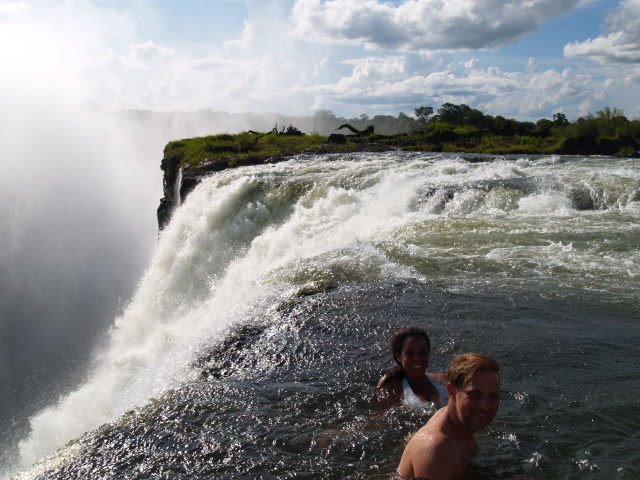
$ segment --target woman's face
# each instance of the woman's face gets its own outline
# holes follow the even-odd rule
[[[396,359],[408,376],[423,376],[428,367],[430,352],[424,337],[420,336],[409,336],[403,342],[401,352],[395,355]]]

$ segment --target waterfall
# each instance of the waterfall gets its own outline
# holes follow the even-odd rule
[[[633,246],[612,248],[615,229],[626,232],[630,225],[618,223],[619,211],[582,212],[571,207],[569,192],[597,173],[605,190],[619,183],[607,180],[608,163],[589,160],[562,167],[553,162],[505,161],[472,165],[452,156],[397,154],[351,155],[347,158],[308,157],[277,164],[231,169],[204,179],[182,204],[160,236],[158,247],[131,303],[115,321],[105,348],[96,356],[86,383],[31,418],[31,433],[19,445],[25,466],[87,431],[109,422],[194,377],[193,361],[201,351],[223,340],[230,327],[263,317],[312,281],[342,282],[405,279],[427,282],[452,290],[476,292],[493,287],[496,277],[512,291],[551,295],[602,295],[630,298],[640,273],[640,260]],[[637,215],[637,168],[630,165],[625,178],[625,204],[618,207],[628,215]],[[603,273],[596,277],[583,274],[596,265]],[[612,239],[604,250],[598,250],[604,233]]]
[[[183,172],[183,167],[179,167],[177,174],[174,188],[175,194],[175,206],[178,207],[180,206],[182,202],[181,195],[181,191]]]

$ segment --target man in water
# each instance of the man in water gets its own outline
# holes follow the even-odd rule
[[[449,401],[448,405],[437,412],[419,431],[414,434],[404,450],[398,470],[402,478],[407,479],[423,477],[433,480],[455,480],[463,478],[477,449],[477,444],[474,437],[475,433],[487,427],[497,413],[500,401],[500,389],[499,366],[495,360],[482,354],[470,353],[455,357],[447,373]]]

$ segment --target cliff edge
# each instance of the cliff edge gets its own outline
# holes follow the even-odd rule
[[[328,137],[317,135],[306,135],[293,127],[284,130],[262,133],[250,131],[235,135],[226,134],[173,141],[166,145],[161,165],[163,172],[163,197],[157,210],[158,224],[160,231],[169,223],[172,213],[206,175],[229,168],[279,162],[301,154],[346,153],[360,151],[383,151],[400,148],[396,138],[376,135],[371,128],[362,133],[353,135],[333,134]]]
[[[166,145],[161,165],[163,172],[163,197],[157,210],[158,227],[161,231],[168,223],[172,213],[203,178],[214,172],[243,166],[278,162],[302,154],[315,154],[388,151],[393,150],[436,152],[453,152],[461,154],[470,154],[469,161],[486,161],[482,154],[499,155],[525,154],[530,155],[613,155],[622,156],[637,155],[640,144],[633,137],[602,138],[591,135],[564,138],[548,134],[535,136],[509,135],[499,135],[475,128],[456,126],[441,122],[431,122],[423,129],[408,133],[387,136],[375,134],[372,125],[360,131],[347,124],[342,125],[336,130],[349,130],[353,134],[332,133],[329,137],[318,135],[306,135],[293,126],[278,131],[276,127],[270,132],[262,133],[250,131],[234,135],[224,134],[173,141]]]

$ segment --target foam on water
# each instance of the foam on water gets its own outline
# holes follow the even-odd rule
[[[546,215],[550,213],[553,213],[561,215],[568,215],[572,209],[570,200],[562,193],[552,193],[543,193],[523,198],[518,202],[520,212],[536,215]]]

